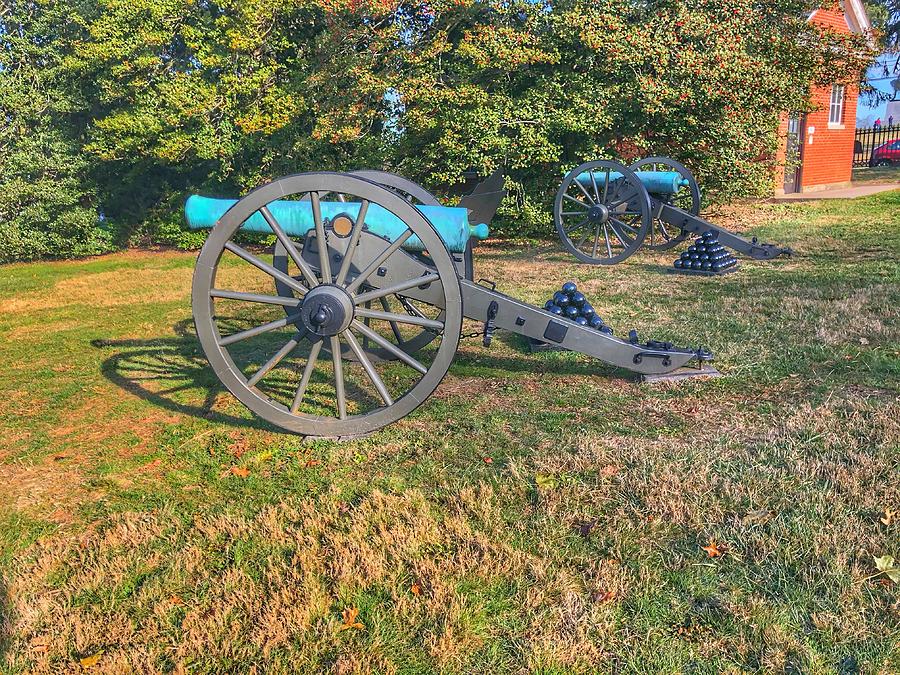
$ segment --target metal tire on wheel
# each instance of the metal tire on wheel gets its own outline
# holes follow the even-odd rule
[[[608,160],[597,160],[582,164],[567,174],[558,190],[554,204],[554,220],[558,234],[565,248],[583,262],[591,264],[612,265],[623,261],[640,248],[652,225],[649,195],[635,173],[620,163]],[[590,180],[586,186],[575,178],[586,173]]]
[[[698,183],[690,171],[682,164],[668,157],[654,157],[646,158],[632,164],[629,168],[636,172],[641,170],[658,171],[675,171],[688,181],[687,191],[678,195],[674,195],[666,202],[696,216],[700,214],[701,197]],[[673,248],[688,238],[689,233],[681,229],[665,223],[657,217],[653,219],[653,226],[649,234],[649,238],[645,243],[647,248],[657,251],[663,251]]]
[[[414,205],[440,206],[440,201],[423,187],[412,181],[396,174],[379,170],[357,170],[350,173],[381,185],[395,192]],[[403,339],[399,346],[407,353],[415,353],[432,342],[436,337],[433,332],[424,329],[414,335]],[[287,273],[288,258],[286,250],[279,240],[275,242],[273,267]],[[378,360],[393,360],[397,357],[387,351],[370,345],[368,341],[364,339],[363,348],[370,358]],[[275,278],[276,291],[283,296],[292,296],[291,288]],[[343,345],[342,350],[343,357],[354,362],[357,358],[348,345]]]
[[[367,434],[406,416],[429,397],[449,369],[457,348],[462,320],[461,289],[453,261],[439,234],[423,214],[401,196],[364,178],[338,173],[305,173],[282,178],[256,189],[233,205],[216,223],[198,257],[192,285],[193,314],[198,338],[213,370],[226,388],[251,410],[274,425],[299,434],[324,437],[351,437]],[[301,272],[295,279],[233,241],[240,225],[259,212]],[[267,207],[276,200],[309,198],[316,248],[301,253]],[[429,299],[429,308],[441,317],[417,317],[364,309],[365,302],[403,289],[412,288]],[[439,334],[439,344],[417,358],[404,353],[382,326],[391,321],[418,327],[427,326]],[[370,205],[377,205],[399,219],[408,229],[393,243],[369,232],[363,226]],[[321,211],[331,194],[348,203],[348,225],[342,233],[327,227]],[[398,361],[377,364],[368,359],[359,342],[363,336],[394,354]],[[403,250],[400,245],[415,234],[429,252],[429,265]],[[264,294],[273,277],[291,287],[292,297]],[[359,362],[348,365],[340,356],[342,343],[348,343]],[[250,328],[220,332],[228,321],[249,324]],[[364,326],[363,318],[374,319],[379,327]],[[242,281],[249,285],[249,292],[233,288]],[[324,359],[323,344],[334,352]],[[264,311],[273,319],[260,324]],[[294,312],[285,315],[281,308],[292,307]],[[298,353],[309,348],[305,359]]]

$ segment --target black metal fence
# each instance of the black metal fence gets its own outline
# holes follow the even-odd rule
[[[900,124],[895,124],[892,126],[880,125],[876,127],[860,128],[856,129],[853,162],[853,167],[868,166],[873,149],[891,140],[900,140]]]

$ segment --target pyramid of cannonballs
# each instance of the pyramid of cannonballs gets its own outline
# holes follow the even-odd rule
[[[582,326],[588,326],[607,334],[612,334],[612,330],[595,311],[586,298],[578,289],[574,282],[567,282],[562,285],[561,290],[554,293],[553,297],[546,302],[544,308],[551,313],[569,319]]]
[[[697,273],[705,275],[720,275],[736,270],[737,261],[731,252],[718,242],[718,233],[714,231],[706,231],[673,263],[674,271],[685,273]]]

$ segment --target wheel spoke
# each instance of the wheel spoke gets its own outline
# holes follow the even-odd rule
[[[355,222],[351,232],[350,238],[345,255],[334,284],[343,285],[349,271],[352,258],[356,251],[357,244],[364,227],[364,223],[370,201],[363,199]]]
[[[223,246],[228,250],[252,265],[269,275],[277,279],[292,289],[296,291],[303,297],[309,290],[292,277],[278,270],[247,251],[238,245],[228,240]]]
[[[591,179],[592,186],[597,203],[601,202],[600,201],[600,196],[599,191],[594,172],[590,170],[589,174]]]
[[[264,295],[219,289],[212,289],[210,292],[210,297],[237,300],[256,303],[279,305],[290,307],[295,307],[301,304],[301,300],[293,297]]]
[[[392,343],[375,331],[358,321],[354,320],[351,325],[360,333],[368,337],[374,342],[420,373],[425,374],[428,370],[425,366]]]
[[[416,277],[394,284],[363,293],[354,297],[354,303],[357,305],[389,295],[398,293],[407,290],[411,288],[429,284],[440,279],[439,275],[434,273],[430,273]]]
[[[636,236],[638,231],[638,230],[618,219],[610,216],[610,222],[616,223],[619,227],[623,228],[623,231],[629,231],[632,235]]]
[[[628,195],[610,203],[608,208],[612,209],[620,205],[629,201],[637,195],[639,191],[635,189],[627,194]]]
[[[343,373],[340,339],[336,334],[330,337],[330,348],[332,355],[335,383],[336,405],[337,412],[340,419],[346,419],[346,404],[345,387]]]
[[[250,329],[231,334],[222,338],[219,342],[220,346],[227,346],[252,337],[284,327],[298,319],[300,315],[294,314],[284,317]]]
[[[605,223],[603,228],[606,248],[608,255],[611,259],[613,256],[609,235],[608,228]]]
[[[587,191],[581,183],[577,178],[573,181],[588,200],[589,204],[594,205],[595,203]]]
[[[403,345],[405,341],[402,336],[400,332],[399,328],[395,322],[390,322],[391,328],[394,335],[399,345]],[[390,307],[386,299],[383,297],[379,299],[382,307],[385,312],[390,312]],[[363,338],[367,342],[369,338]]]
[[[356,309],[355,314],[361,317],[392,322],[416,325],[435,330],[443,330],[444,323],[427,318],[396,313],[365,309]]]
[[[322,340],[312,344],[305,368],[302,375],[300,383],[296,391],[290,410],[291,414],[296,414],[299,407],[302,402],[304,395],[313,371],[322,346]]]
[[[320,200],[318,192],[311,192],[310,197],[318,247],[321,279],[323,283],[330,284],[332,279],[327,241],[322,217]]]
[[[301,337],[301,333],[297,332],[294,337],[290,340],[257,371],[248,381],[248,386],[253,387],[298,345]]]
[[[605,204],[607,200],[608,190],[609,185],[610,181],[610,170],[607,168],[605,172],[605,178],[603,194],[602,201]]]
[[[385,404],[389,406],[393,404],[393,400],[390,395],[384,383],[378,374],[374,366],[365,353],[352,333],[348,329],[342,333],[349,346]]]
[[[598,223],[598,225],[595,229],[595,235],[592,247],[592,252],[591,257],[596,258],[597,254],[597,250],[599,241],[600,228]]]
[[[613,221],[618,222],[620,221],[615,221],[615,219],[610,219],[608,224],[609,228],[622,244],[623,248],[627,249],[630,244],[631,240],[627,239],[627,235],[623,235],[617,228]]]
[[[565,235],[568,235],[578,230],[582,227],[589,222],[589,219],[585,219],[571,228],[566,230],[564,226]]]
[[[585,209],[586,210],[572,211],[562,211],[560,216],[583,216],[589,212]]]
[[[382,263],[401,247],[413,234],[412,230],[408,229],[389,246],[378,256],[357,276],[355,280],[346,286],[346,290],[350,293],[354,293],[368,278],[372,274],[382,265]]]
[[[590,209],[590,205],[581,200],[574,198],[567,194],[563,194],[563,198],[568,200],[582,207],[586,211]]]
[[[312,288],[318,285],[318,281],[314,273],[295,246],[293,241],[289,238],[271,213],[267,206],[262,206],[259,211],[268,224],[279,241],[284,247],[291,258],[300,270],[310,287]]]

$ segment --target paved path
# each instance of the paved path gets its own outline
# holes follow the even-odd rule
[[[841,189],[833,189],[802,193],[795,193],[776,196],[772,198],[777,201],[797,201],[831,199],[850,199],[867,196],[891,190],[900,189],[900,183],[892,184],[867,184]]]

